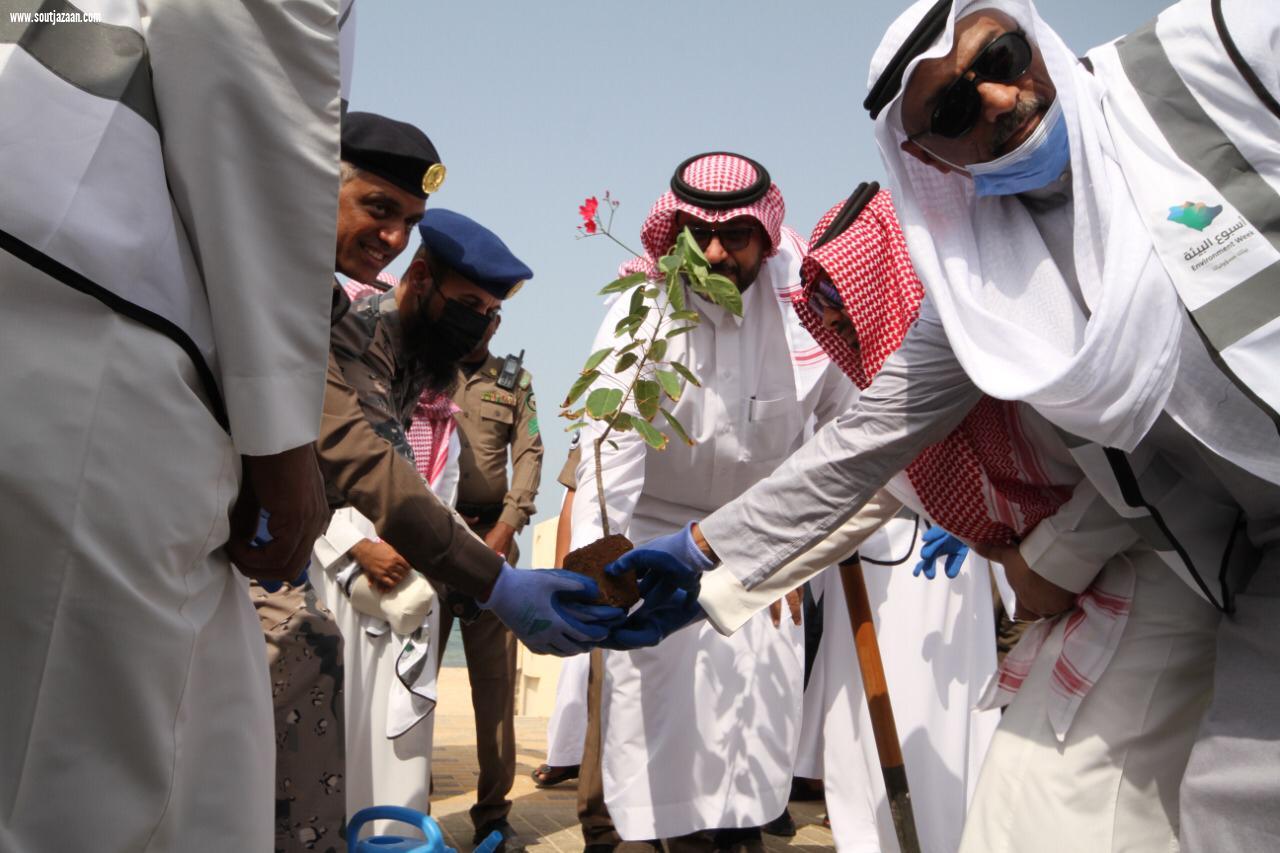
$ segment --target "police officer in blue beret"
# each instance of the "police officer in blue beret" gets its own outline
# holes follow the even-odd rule
[[[344,427],[323,425],[319,446],[323,465],[354,473],[346,492],[386,491],[378,481],[394,472],[389,464],[368,465],[363,461],[390,447],[406,460],[413,460],[406,430],[423,391],[447,392],[456,384],[460,362],[486,343],[497,323],[503,300],[516,292],[533,273],[495,234],[464,215],[432,208],[417,226],[423,241],[396,287],[357,299],[332,331],[332,352],[343,384],[353,390],[368,426],[358,441]],[[507,663],[514,664],[514,643],[503,624],[535,651],[572,655],[606,634],[608,625],[625,617],[621,610],[588,604],[599,594],[593,581],[571,573],[513,569],[514,553],[501,553],[465,532],[450,536],[448,548],[433,559],[408,555],[392,543],[377,543],[381,552],[390,549],[404,558],[365,568],[393,585],[411,568],[476,602],[470,608],[480,623],[496,629],[499,645],[494,667],[506,683],[475,697],[509,718],[514,682]],[[523,849],[506,818],[511,805],[505,798],[514,775],[514,744],[512,738],[509,770],[502,757],[494,763],[473,814],[479,840],[495,829],[503,833],[505,851]],[[441,522],[437,514],[423,518],[423,536],[438,536]],[[364,547],[350,552],[363,567]],[[454,514],[453,530],[464,522]],[[473,643],[464,633],[470,657]],[[369,516],[382,533],[379,518]],[[417,476],[419,491],[427,488]],[[492,749],[503,752],[501,742]]]

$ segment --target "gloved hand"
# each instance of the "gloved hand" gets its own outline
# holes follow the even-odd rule
[[[923,535],[923,545],[920,552],[922,558],[913,571],[913,576],[918,576],[923,572],[926,578],[933,579],[936,574],[935,561],[942,556],[946,555],[945,573],[948,578],[954,578],[958,575],[969,550],[966,544],[939,526],[932,526]]]
[[[696,547],[690,524],[675,533],[654,539],[627,553],[606,567],[606,573],[616,576],[631,571],[635,572],[643,601],[619,628],[614,628],[602,647],[614,649],[632,649],[656,645],[667,636],[706,615],[697,600],[702,572],[713,568],[715,564]]]
[[[530,570],[514,568],[505,562],[487,599],[477,604],[483,609],[493,611],[533,652],[568,656],[588,651],[593,645],[609,636],[609,629],[622,623],[627,613],[619,608],[590,603],[600,595],[597,584],[589,578],[561,569]]]
[[[268,528],[270,513],[264,509],[260,509],[258,527],[249,545],[249,549],[260,549],[265,547],[274,540]],[[280,580],[265,579],[259,579],[259,585],[269,593],[274,593],[281,589],[284,582]],[[308,581],[308,572],[311,562],[309,558],[299,574],[291,583],[292,586],[300,586]]]

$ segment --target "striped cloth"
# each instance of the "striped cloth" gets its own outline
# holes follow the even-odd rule
[[[830,356],[860,388],[866,388],[887,359],[899,347],[918,315],[925,291],[914,270],[888,191],[881,190],[843,233],[810,252],[801,267],[802,289],[794,298],[797,315]],[[1014,544],[1062,506],[1073,491],[1069,485],[1052,483],[1022,427],[1016,405],[984,396],[954,432],[922,453],[905,471],[927,514],[942,527],[973,543]],[[1074,609],[1056,619],[1043,620],[1032,626],[1004,661],[977,706],[983,709],[1008,705],[1024,681],[1051,631],[1061,619],[1066,619],[1064,644],[1053,669],[1048,715],[1058,737],[1063,739],[1078,707],[1108,665],[1124,628],[1133,598],[1134,572],[1130,566],[1120,566],[1101,574],[1078,598]],[[856,349],[825,327],[807,301],[823,280],[833,284],[857,333]],[[816,243],[844,204],[833,206],[815,227],[811,240]]]

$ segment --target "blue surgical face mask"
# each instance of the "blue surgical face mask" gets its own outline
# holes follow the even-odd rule
[[[1068,133],[1059,100],[1055,99],[1032,134],[1015,150],[997,159],[964,167],[973,178],[976,194],[980,196],[1011,195],[1038,189],[1058,179],[1070,164],[1070,155]]]

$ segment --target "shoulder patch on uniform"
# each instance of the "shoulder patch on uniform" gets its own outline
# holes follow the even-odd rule
[[[531,391],[526,398],[526,405],[529,411],[536,413],[537,409],[535,396]]]
[[[515,406],[517,402],[516,396],[500,390],[489,390],[483,392],[481,396],[482,401],[497,403],[510,406]]]
[[[537,416],[535,415],[528,420],[528,435],[531,437],[535,437],[540,434],[540,430]]]
[[[531,383],[531,374],[526,370],[522,370],[518,382],[520,388],[525,389],[529,388]]]

